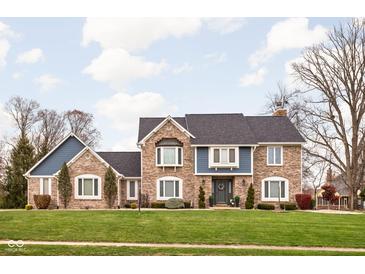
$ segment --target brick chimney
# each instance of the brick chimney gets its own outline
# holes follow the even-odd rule
[[[273,113],[272,116],[287,116],[287,109],[283,108],[279,107],[281,108],[277,108]]]
[[[332,184],[333,180],[333,175],[331,167],[329,167],[327,171],[326,179],[326,183],[331,184]]]

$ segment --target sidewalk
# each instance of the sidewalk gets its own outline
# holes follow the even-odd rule
[[[118,247],[147,247],[164,248],[162,247],[171,248],[196,248],[219,249],[248,249],[271,250],[289,250],[312,251],[328,251],[351,252],[365,252],[365,248],[353,248],[331,247],[317,247],[295,246],[279,246],[257,245],[220,245],[198,244],[178,244],[148,243],[135,243],[101,242],[72,242],[50,241],[21,241],[25,245],[55,245],[78,246],[95,246]],[[0,240],[0,244],[8,244],[9,240]]]

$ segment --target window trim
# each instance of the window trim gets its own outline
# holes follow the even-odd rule
[[[267,166],[283,166],[283,146],[267,146]],[[275,148],[277,148],[280,147],[281,149],[281,155],[280,159],[281,163],[279,164],[273,163],[269,163],[269,149],[272,148],[274,149],[274,163],[275,161],[276,156],[276,152]]]
[[[98,176],[93,174],[83,174],[76,177],[74,182],[75,186],[74,189],[75,199],[84,200],[101,200],[101,191],[102,193],[101,184],[101,177]],[[79,179],[92,179],[93,181],[93,193],[94,191],[94,179],[98,179],[98,195],[79,195],[78,182]]]
[[[157,146],[155,152],[156,157],[155,158],[155,162],[156,166],[161,167],[183,167],[184,155],[183,147],[179,146]],[[175,150],[175,164],[163,164],[164,156],[163,150],[166,148],[174,148]],[[181,149],[181,164],[178,164],[178,150]],[[159,165],[158,162],[158,149],[160,149],[161,162]]]
[[[167,176],[159,178],[158,178],[156,182],[156,194],[157,200],[167,200],[171,198],[178,198],[183,199],[183,180],[180,178],[172,176]],[[160,194],[160,181],[179,181],[179,197],[161,197]],[[175,192],[175,182],[174,184],[174,194]],[[164,186],[165,188],[165,184],[164,182]]]
[[[261,183],[261,200],[264,201],[278,202],[279,200],[279,198],[277,198],[265,197],[265,182],[268,181],[269,181],[269,187],[268,191],[270,194],[270,182],[273,181],[280,181],[278,182],[284,181],[285,187],[285,196],[283,199],[281,196],[281,184],[278,185],[280,185],[280,189],[279,193],[280,197],[280,202],[288,202],[289,200],[289,183],[288,179],[281,177],[266,177],[268,178],[264,178]]]
[[[239,168],[239,147],[232,147],[226,146],[228,147],[210,147],[209,150],[209,168]],[[235,161],[234,163],[230,163],[229,160],[229,151],[230,149],[234,149],[235,151]],[[228,163],[225,164],[221,163],[222,156],[222,151],[223,149],[227,150],[227,157]],[[214,160],[214,151],[215,149],[219,149],[219,157],[220,163],[215,163]]]
[[[52,187],[51,189],[52,185],[52,177],[41,177],[40,179],[40,183],[39,185],[40,189],[39,193],[41,194],[39,195],[51,195],[52,193]],[[49,194],[43,194],[43,189],[44,179],[48,179],[48,184]]]
[[[127,200],[138,200],[138,196],[139,192],[138,190],[139,182],[138,180],[127,180]],[[136,193],[135,197],[131,197],[130,194],[130,182],[133,181],[135,182],[135,195]]]

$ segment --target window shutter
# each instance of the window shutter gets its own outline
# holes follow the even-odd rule
[[[180,196],[179,193],[179,181],[175,181],[175,197],[179,197]]]
[[[161,163],[161,148],[157,148],[157,164],[160,165]]]
[[[161,180],[160,183],[160,191],[159,189],[160,193],[160,197],[164,197],[164,181]]]
[[[78,195],[80,195],[81,197],[82,193],[82,179],[78,179]]]
[[[182,148],[178,148],[178,164],[181,165],[182,163]]]
[[[267,198],[269,197],[269,183],[270,182],[266,181],[264,183],[264,197]]]
[[[94,195],[97,196],[98,194],[98,179],[94,179]]]

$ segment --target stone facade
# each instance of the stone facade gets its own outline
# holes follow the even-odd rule
[[[255,204],[261,202],[261,188],[262,180],[268,177],[273,177],[273,176],[286,178],[289,182],[289,202],[295,202],[295,194],[301,193],[301,145],[284,145],[283,148],[283,166],[267,166],[267,146],[258,146],[254,152],[254,165],[253,172],[255,195]],[[272,201],[267,203],[273,203]]]

